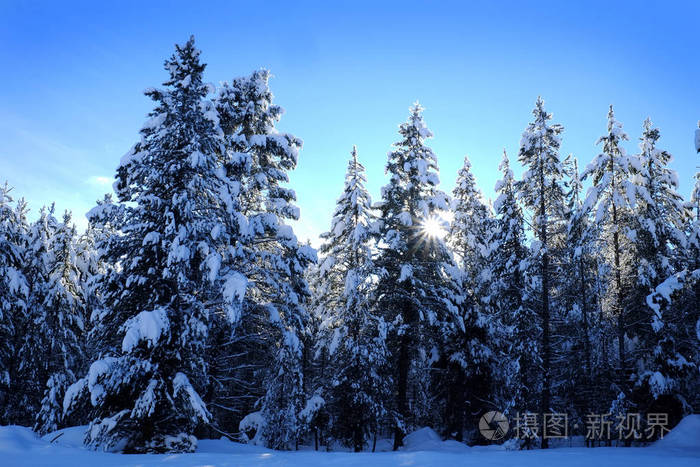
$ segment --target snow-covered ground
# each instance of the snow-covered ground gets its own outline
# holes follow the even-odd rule
[[[356,466],[368,467],[411,466],[466,466],[489,467],[495,466],[620,467],[661,467],[700,466],[700,414],[685,418],[666,438],[647,448],[560,448],[543,451],[508,451],[496,446],[471,448],[453,441],[441,441],[427,428],[408,436],[406,449],[396,452],[361,453],[300,451],[294,452],[280,452],[223,440],[200,440],[197,452],[192,454],[150,455],[129,455],[95,452],[82,448],[83,427],[74,427],[39,438],[29,428],[13,426],[0,427],[0,467],[31,466],[109,467],[114,466],[196,466],[209,467],[246,466],[331,466],[335,467]]]

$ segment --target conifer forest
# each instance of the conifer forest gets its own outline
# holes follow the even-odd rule
[[[667,431],[700,408],[700,174],[677,173],[654,120],[620,122],[613,106],[600,109],[600,136],[589,154],[563,154],[560,142],[577,128],[564,128],[543,97],[532,96],[532,112],[516,153],[494,154],[492,171],[500,173],[494,200],[484,197],[466,157],[458,173],[439,172],[439,155],[430,148],[433,135],[418,102],[410,106],[387,155],[362,153],[361,147],[337,148],[347,158],[345,180],[338,179],[336,207],[317,248],[296,238],[293,225],[301,217],[290,175],[304,155],[301,136],[276,128],[284,113],[270,89],[270,70],[260,69],[217,85],[208,85],[206,66],[192,36],[166,59],[160,86],[145,90],[152,108],[128,152],[116,161],[112,189],[87,213],[88,227],[79,229],[73,220],[84,213],[59,212],[52,206],[30,206],[8,182],[0,186],[0,425],[21,425],[41,435],[82,425],[87,449],[128,453],[185,453],[197,450],[198,440],[222,438],[277,450],[374,451],[383,439],[396,451],[420,427],[430,427],[440,438],[472,446],[504,443],[514,449],[551,448],[552,437],[543,436],[547,415],[559,414],[569,436],[586,436],[588,445],[646,445],[661,437],[659,414]],[[479,420],[492,411],[510,420],[510,432],[489,438]],[[608,439],[590,439],[591,414],[605,414],[611,422]],[[385,173],[366,173],[363,160],[385,158]],[[385,179],[379,199],[371,198],[367,179]],[[694,178],[690,197],[679,192],[679,177]],[[452,192],[441,191],[440,181],[457,181]],[[516,163],[523,167],[520,177],[510,167]]]

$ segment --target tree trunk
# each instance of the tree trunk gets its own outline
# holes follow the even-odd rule
[[[401,418],[401,422],[404,423],[408,415],[407,393],[408,373],[410,364],[409,357],[409,337],[405,334],[401,337],[400,344],[398,366],[397,391],[397,406],[398,414]],[[395,428],[394,443],[393,450],[396,450],[403,445],[403,438],[405,435],[403,428],[397,423]]]
[[[613,223],[615,230],[613,236],[614,255],[615,267],[615,277],[617,292],[616,306],[618,314],[617,319],[618,346],[619,356],[619,379],[623,389],[625,385],[626,365],[626,361],[624,341],[625,330],[624,307],[624,299],[622,285],[619,234],[619,229],[617,211],[615,204],[613,204]]]
[[[354,452],[362,452],[364,447],[364,439],[362,426],[359,422],[354,428],[353,439],[354,437]]]
[[[549,261],[546,208],[545,201],[545,185],[542,161],[540,162],[540,239],[544,252],[542,256],[541,270],[542,280],[542,307],[541,311],[542,327],[542,374],[543,374],[540,412],[542,417],[549,411],[550,401],[550,381],[549,377],[550,369],[550,324],[549,301]],[[548,439],[542,436],[541,445],[542,449],[548,449]]]
[[[585,267],[583,259],[579,257],[580,292],[582,307],[582,311],[584,342],[584,361],[586,378],[591,378],[591,351],[589,333],[588,310],[586,281],[585,280]]]

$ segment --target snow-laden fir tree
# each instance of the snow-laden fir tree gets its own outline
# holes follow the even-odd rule
[[[218,300],[229,303],[232,315],[245,291],[245,278],[235,271],[222,271],[232,250],[226,230],[222,232],[222,219],[236,216],[226,198],[236,196],[234,189],[222,176],[220,160],[223,143],[213,103],[205,99],[209,88],[201,81],[205,65],[200,63],[199,52],[192,37],[164,63],[170,76],[162,89],[149,89],[145,93],[157,103],[141,133],[141,140],[122,159],[118,169],[115,190],[124,210],[116,237],[107,242],[106,261],[119,266],[108,271],[103,284],[105,310],[99,320],[104,333],[104,347],[90,367],[88,374],[69,389],[64,406],[69,410],[81,396],[89,395],[94,415],[86,435],[86,443],[93,448],[136,452],[193,451],[197,443],[193,433],[198,424],[209,422],[209,413],[200,396],[207,372],[204,355],[212,289],[218,291]]]
[[[641,168],[638,175],[637,200],[634,219],[636,235],[635,240],[636,281],[630,294],[630,323],[627,333],[637,342],[633,353],[637,361],[634,377],[637,395],[634,402],[646,412],[683,412],[688,388],[687,381],[696,371],[691,347],[684,343],[688,320],[687,311],[679,307],[662,307],[652,301],[650,307],[646,297],[655,292],[661,283],[683,269],[686,251],[686,236],[684,230],[690,214],[677,190],[678,178],[675,172],[667,166],[672,158],[668,152],[658,148],[659,130],[653,127],[650,119],[646,119],[643,125],[639,156]]]
[[[86,374],[92,359],[105,349],[104,341],[109,341],[110,329],[101,326],[101,319],[108,316],[103,300],[103,291],[101,286],[109,270],[116,266],[105,261],[105,255],[110,240],[116,241],[118,237],[116,227],[119,223],[113,215],[124,212],[122,206],[112,203],[112,194],[107,194],[103,200],[97,200],[97,206],[89,212],[89,222],[86,231],[78,236],[75,246],[76,268],[79,275],[78,285],[82,304],[83,334],[80,340],[81,358],[77,360],[74,374],[78,376]],[[68,426],[80,424],[90,419],[91,405],[87,398],[75,401],[69,412],[61,415],[62,423]],[[58,405],[63,413],[63,398]]]
[[[449,199],[439,188],[439,171],[436,156],[424,141],[433,135],[425,125],[422,115],[423,108],[417,103],[411,107],[408,121],[399,126],[400,139],[388,155],[386,170],[390,177],[389,183],[382,188],[382,198],[378,205],[380,221],[378,226],[379,252],[377,263],[380,270],[380,277],[376,292],[378,311],[391,326],[390,345],[392,363],[395,367],[394,427],[395,431],[394,448],[401,446],[406,432],[430,412],[426,383],[430,382],[429,366],[439,359],[440,336],[446,335],[445,324],[459,326],[456,304],[461,300],[457,286],[459,272],[444,242],[435,231],[438,213],[449,208]]]
[[[492,396],[502,411],[513,414],[517,411],[536,410],[537,368],[540,364],[539,341],[532,337],[540,334],[537,309],[532,307],[533,300],[528,295],[533,293],[528,278],[528,250],[525,244],[524,216],[517,199],[516,184],[506,151],[499,166],[503,176],[495,185],[497,197],[494,203],[495,217],[489,242],[487,267],[482,280],[487,284],[482,300],[487,315],[492,323],[492,349],[496,355],[492,362],[494,379]]]
[[[566,281],[570,287],[571,313],[580,319],[581,343],[579,347],[583,354],[583,371],[588,375],[591,371],[592,359],[590,345],[590,334],[593,310],[591,306],[595,302],[594,273],[596,265],[595,250],[596,232],[589,218],[590,212],[583,208],[583,184],[578,166],[578,160],[570,155],[565,161],[568,178],[567,209],[569,216],[567,228],[567,238],[568,264]]]
[[[388,414],[386,405],[390,400],[391,381],[387,372],[388,356],[385,339],[387,327],[382,317],[375,314],[376,309],[371,307],[374,267],[372,255],[372,226],[374,222],[370,196],[365,187],[366,180],[364,168],[357,159],[357,150],[353,148],[345,179],[344,191],[337,201],[330,231],[322,235],[324,242],[320,249],[323,258],[319,268],[323,293],[321,300],[323,322],[321,326],[323,352],[328,356],[329,364],[325,370],[329,375],[323,395],[329,408],[331,436],[358,452],[363,451],[371,434],[376,435],[382,420]]]
[[[465,286],[474,287],[485,264],[488,253],[490,212],[476,184],[469,159],[465,156],[463,167],[458,171],[456,185],[452,193],[452,210],[454,218],[450,226],[447,240],[448,244],[456,256],[459,265],[465,275]],[[473,294],[475,290],[468,290]]]
[[[268,353],[241,363],[259,368],[255,377],[265,374],[264,380],[256,384],[265,389],[259,412],[252,413],[241,421],[241,427],[257,427],[255,440],[275,448],[294,448],[305,428],[301,413],[306,405],[302,370],[304,333],[307,328],[308,316],[305,301],[309,294],[303,271],[317,258],[312,247],[300,244],[288,222],[299,218],[299,210],[294,203],[296,196],[293,190],[282,186],[289,182],[287,172],[296,167],[301,140],[290,134],[278,132],[275,127],[284,110],[272,103],[273,97],[268,85],[270,75],[267,70],[260,70],[247,77],[238,78],[222,86],[216,98],[216,105],[225,137],[226,155],[242,167],[241,186],[241,211],[248,219],[248,230],[254,242],[253,257],[246,272],[249,282],[249,290],[243,305],[243,314],[237,328],[242,335],[265,336],[265,341],[258,344]]]
[[[15,204],[11,195],[11,188],[6,183],[0,186],[0,425],[15,424],[27,421],[21,419],[20,395],[23,391],[23,385],[18,373],[19,365],[17,351],[21,341],[21,331],[26,321],[28,285],[23,272],[26,244],[26,220],[24,216],[24,203],[21,201]]]
[[[566,205],[568,216],[565,247],[565,259],[561,272],[561,305],[563,309],[559,332],[560,336],[559,345],[561,352],[559,363],[560,396],[565,402],[567,411],[572,414],[579,426],[585,426],[585,416],[593,410],[604,410],[608,407],[595,406],[598,395],[594,395],[593,383],[594,375],[598,366],[595,362],[592,342],[598,342],[600,338],[597,324],[599,315],[598,302],[598,276],[597,272],[599,256],[596,243],[598,231],[590,219],[590,211],[583,208],[583,187],[577,159],[570,154],[564,161],[567,177]]]
[[[125,206],[121,204],[115,203],[111,194],[106,194],[102,200],[97,200],[96,205],[87,214],[89,225],[83,240],[84,248],[80,255],[81,260],[79,268],[84,277],[82,283],[84,299],[86,304],[86,319],[87,336],[85,344],[87,354],[93,356],[110,347],[108,343],[112,337],[112,331],[109,327],[109,310],[105,305],[104,299],[106,291],[103,286],[110,272],[119,265],[109,261],[108,253],[113,249],[119,247],[121,240],[119,229],[124,222]],[[78,418],[80,410],[75,405],[71,410]]]
[[[18,334],[17,352],[18,378],[22,385],[17,389],[18,405],[24,413],[23,418],[25,424],[33,425],[43,396],[49,374],[45,362],[50,353],[44,351],[46,342],[43,335],[38,331],[49,313],[46,306],[51,271],[54,264],[53,237],[58,228],[58,222],[54,215],[54,205],[49,208],[43,206],[39,213],[39,218],[30,225],[27,234],[27,244],[24,255],[23,273],[28,285],[26,318]]]
[[[627,155],[622,145],[628,138],[621,125],[614,117],[613,107],[611,105],[608,114],[607,134],[598,139],[598,144],[602,144],[602,150],[585,169],[582,175],[583,179],[590,178],[593,185],[588,192],[583,209],[593,211],[594,222],[601,231],[600,238],[603,242],[601,246],[610,269],[604,300],[604,310],[608,316],[615,320],[618,352],[617,364],[618,372],[616,379],[623,392],[627,379],[627,370],[628,366],[625,343],[628,313],[626,296],[629,290],[632,272],[629,265],[633,263],[633,249],[631,244],[635,239],[635,234],[631,224],[631,218],[636,197],[637,188],[633,178],[634,173],[640,169],[638,158]]]
[[[492,342],[491,329],[484,314],[482,295],[488,287],[483,275],[487,263],[491,218],[490,209],[484,202],[473,175],[469,158],[465,157],[463,167],[459,170],[453,194],[452,205],[453,220],[448,228],[447,243],[455,254],[460,270],[458,282],[463,298],[458,305],[459,315],[455,326],[448,326],[443,347],[444,360],[440,366],[444,367],[435,386],[442,389],[439,393],[444,402],[442,415],[447,436],[462,441],[465,429],[475,429],[471,414],[483,412],[485,400],[489,398],[490,382],[489,369],[492,352],[490,346]]]
[[[634,213],[636,262],[637,260],[636,283],[633,291],[631,317],[636,326],[629,327],[632,332],[636,330],[644,334],[651,329],[651,318],[646,307],[645,299],[660,283],[678,270],[679,262],[677,255],[683,254],[686,241],[684,229],[689,213],[684,205],[682,197],[677,191],[678,185],[677,173],[668,167],[672,155],[656,146],[660,136],[659,128],[654,128],[650,119],[646,119],[643,125],[643,132],[639,142],[641,151],[638,157],[640,166],[636,189],[637,198]]]
[[[688,224],[686,228],[688,232],[688,238],[683,272],[684,271],[692,277],[695,277],[695,281],[689,281],[689,287],[685,294],[685,304],[690,310],[691,315],[689,321],[691,324],[695,321],[695,326],[697,341],[696,362],[700,362],[700,171],[695,174],[695,183],[688,206],[692,211],[692,217],[688,219]]]
[[[328,284],[324,277],[319,273],[320,262],[308,265],[305,274],[310,293],[307,303],[309,313],[304,343],[304,385],[307,398],[307,405],[302,412],[303,423],[305,423],[316,451],[322,446],[328,446],[331,439],[329,432],[329,407],[323,394],[328,385],[328,381],[331,374],[329,370],[330,362],[328,352],[324,339],[328,334],[324,324],[326,291]]]
[[[540,378],[541,384],[539,413],[550,413],[552,379],[551,370],[552,360],[551,325],[553,311],[552,294],[554,283],[552,257],[563,232],[563,222],[565,214],[563,181],[564,171],[559,155],[563,126],[549,123],[552,117],[544,108],[544,101],[538,97],[533,111],[534,121],[529,124],[523,135],[520,143],[519,160],[524,168],[522,179],[517,185],[518,196],[532,213],[532,233],[536,241],[533,248],[532,266],[537,278],[540,334],[541,343],[539,349],[542,361]],[[542,448],[548,447],[548,438],[542,437]]]
[[[34,347],[29,349],[30,352],[38,352],[42,359],[32,375],[45,385],[45,389],[39,412],[36,416],[35,431],[44,434],[62,427],[63,400],[66,389],[76,381],[76,371],[80,370],[84,355],[85,305],[82,293],[81,277],[76,253],[77,235],[70,213],[66,212],[61,223],[57,223],[49,239],[47,254],[43,258],[48,262],[42,265],[45,269],[46,276],[32,277],[32,282],[39,281],[35,285],[44,288],[38,294],[41,299],[31,310],[32,328],[29,332],[33,335]]]
[[[90,355],[94,353],[95,347],[88,347],[89,337],[92,332],[92,322],[91,318],[94,312],[98,314],[103,309],[102,296],[99,286],[109,266],[104,261],[98,246],[104,244],[104,238],[100,237],[106,233],[101,231],[102,227],[93,222],[89,222],[86,231],[79,235],[76,244],[76,264],[80,277],[79,281],[81,298],[84,305],[85,338],[86,354]]]

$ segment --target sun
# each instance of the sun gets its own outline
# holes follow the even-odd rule
[[[422,223],[421,228],[424,234],[425,235],[431,238],[442,239],[446,236],[447,232],[443,227],[443,220],[436,216],[431,216]]]

